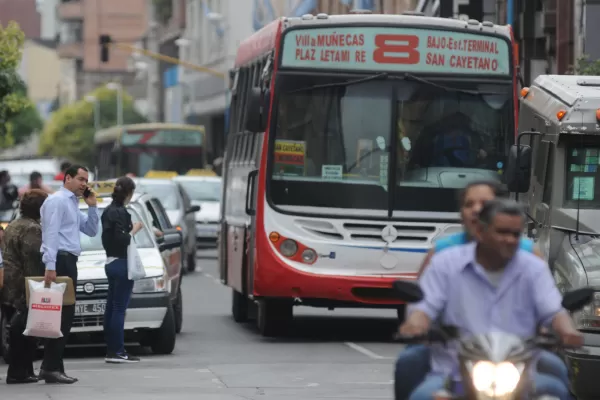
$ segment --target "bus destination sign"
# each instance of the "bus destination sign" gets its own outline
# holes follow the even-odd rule
[[[410,72],[454,74],[509,75],[511,59],[508,42],[502,38],[472,33],[423,29],[386,27],[337,27],[293,30],[285,35],[282,58],[282,67],[347,70],[360,70],[388,72]]]
[[[165,147],[192,147],[201,146],[203,134],[199,131],[189,130],[154,130],[150,131],[126,131],[122,137],[122,146],[145,146],[150,147],[154,146]]]

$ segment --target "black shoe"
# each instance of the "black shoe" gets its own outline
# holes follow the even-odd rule
[[[105,362],[108,363],[120,364],[123,363],[135,363],[140,362],[140,358],[125,353],[123,354],[110,354],[105,357]]]
[[[6,379],[6,383],[9,384],[21,384],[36,383],[38,382],[38,378],[33,376],[30,376],[25,378],[21,378],[7,377]]]
[[[70,377],[65,374],[61,372],[56,371],[54,372],[40,371],[39,378],[40,380],[44,380],[47,384],[48,383],[72,384],[78,381],[78,379]]]

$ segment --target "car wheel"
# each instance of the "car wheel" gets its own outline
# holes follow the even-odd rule
[[[150,347],[153,353],[162,355],[171,354],[175,348],[176,338],[175,314],[172,306],[168,306],[163,322],[160,328],[151,332],[150,333]]]
[[[239,292],[232,288],[232,315],[235,322],[239,323],[248,322],[248,311],[249,301],[247,297],[243,294]]]
[[[0,319],[0,351],[6,364],[10,363],[9,355],[10,343],[10,325],[8,320],[8,316],[5,312],[1,312]]]
[[[196,267],[196,257],[195,248],[187,257],[187,269],[190,273],[191,272],[195,271]]]
[[[293,304],[288,301],[276,299],[262,299],[258,301],[258,309],[257,326],[260,333],[266,337],[272,337],[285,335],[290,327],[293,320]]]
[[[176,333],[178,334],[180,333],[182,329],[183,317],[183,302],[181,290],[181,282],[180,285],[178,289],[177,297],[175,303],[173,307],[174,309],[175,321]]]

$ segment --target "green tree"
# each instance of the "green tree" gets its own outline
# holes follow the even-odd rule
[[[577,59],[575,65],[571,66],[570,71],[569,69],[568,74],[575,75],[600,75],[600,60],[590,60],[590,55],[583,55]]]
[[[16,22],[10,21],[6,27],[0,26],[0,146],[7,147],[15,143],[15,139],[13,133],[15,128],[6,123],[19,114],[22,110],[31,106],[29,101],[23,94],[24,84],[17,71],[19,65],[22,57],[22,50],[25,38],[25,35]]]
[[[44,123],[35,105],[28,99],[27,88],[24,82],[21,82],[12,92],[19,96],[21,101],[25,104],[21,111],[14,115],[8,120],[7,129],[7,138],[9,139],[7,145],[11,145],[20,144],[26,141],[34,132],[42,130]]]
[[[82,100],[61,108],[54,112],[45,127],[40,139],[40,150],[42,154],[65,158],[90,165],[90,160],[95,160],[93,139],[95,131],[94,126],[94,114],[95,104]],[[101,87],[88,94],[95,97],[99,103],[100,115],[100,128],[107,128],[117,124],[117,95],[116,91]],[[135,110],[132,98],[124,92],[123,99],[123,124],[130,124],[146,122],[145,117]]]

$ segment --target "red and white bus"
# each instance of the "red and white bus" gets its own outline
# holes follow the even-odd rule
[[[390,308],[403,312],[403,306],[391,293],[391,282],[397,278],[414,279],[425,254],[437,237],[461,230],[456,193],[473,179],[501,179],[516,132],[517,92],[511,28],[485,23],[409,15],[320,15],[276,20],[241,43],[231,77],[230,127],[224,167],[224,186],[219,258],[222,281],[233,289],[232,316],[239,323],[255,316],[262,335],[278,335],[293,317],[292,306]]]

